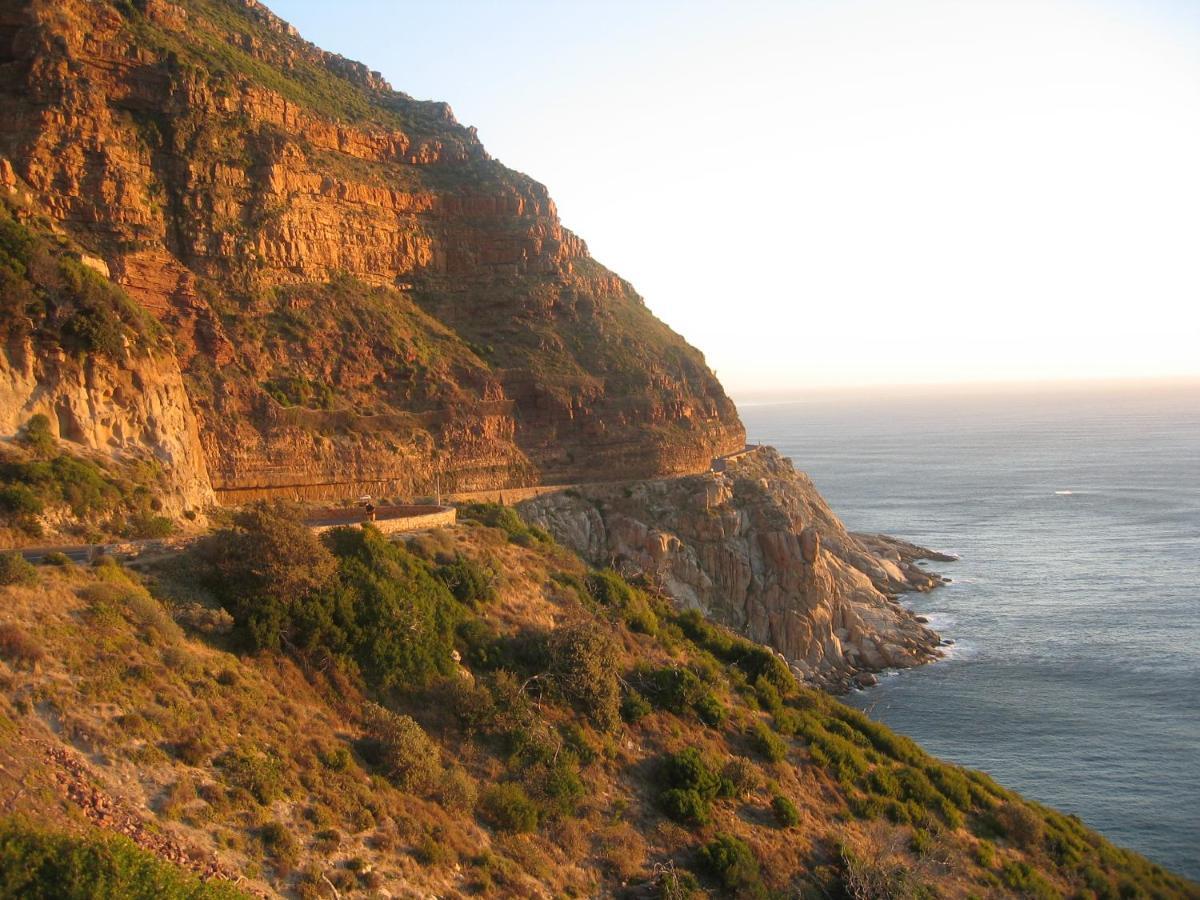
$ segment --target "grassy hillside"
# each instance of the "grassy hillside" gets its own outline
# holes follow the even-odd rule
[[[827,696],[800,688],[771,652],[671,607],[613,572],[594,572],[502,507],[467,509],[475,524],[393,545],[375,531],[335,531],[319,541],[278,510],[255,508],[195,550],[130,571],[107,559],[94,566],[3,567],[0,621],[0,756],[4,809],[25,816],[0,830],[4,858],[62,859],[96,840],[97,828],[121,831],[149,851],[213,878],[213,889],[241,876],[240,890],[308,897],[367,895],[509,896],[976,897],[1197,897],[1195,887],[1110,844],[1072,818],[1027,802],[982,775],[939,763],[910,742]]]

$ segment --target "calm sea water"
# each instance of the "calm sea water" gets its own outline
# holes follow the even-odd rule
[[[750,440],[773,444],[807,472],[851,530],[883,531],[962,556],[959,562],[932,566],[953,578],[951,585],[927,595],[910,595],[910,605],[956,644],[949,660],[884,678],[879,686],[854,695],[851,701],[943,758],[985,771],[1028,797],[1075,814],[1113,840],[1190,877],[1200,879],[1200,387],[1058,389],[1047,392],[890,394],[885,397],[829,396],[795,402],[740,405]]]

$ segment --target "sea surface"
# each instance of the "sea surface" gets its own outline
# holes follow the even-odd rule
[[[904,600],[955,645],[946,661],[884,677],[879,686],[853,695],[849,701],[945,759],[985,771],[1025,796],[1075,814],[1114,841],[1193,879],[1200,879],[1200,384],[1180,387],[1147,386],[972,390],[820,395],[792,402],[739,403],[750,441],[772,444],[807,472],[850,529],[893,534],[962,557],[958,562],[928,564],[954,580],[949,586]]]

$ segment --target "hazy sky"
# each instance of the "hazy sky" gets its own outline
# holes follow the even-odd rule
[[[820,385],[1200,373],[1200,0],[795,0],[791,2],[624,2],[267,0],[309,40],[378,68],[397,88],[420,98],[447,100],[496,158],[548,185],[565,224],[587,240],[594,256],[633,283],[656,313],[703,350],[723,381],[736,392]]]

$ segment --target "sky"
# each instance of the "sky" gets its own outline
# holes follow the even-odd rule
[[[1200,375],[1200,0],[607,0],[395,2],[391,0],[268,0],[268,5],[319,46],[365,62],[406,94],[449,102],[460,122],[475,126],[492,156],[548,185],[564,224],[586,240],[594,257],[632,282],[652,310],[702,351],[732,394],[786,393],[827,386]]]

